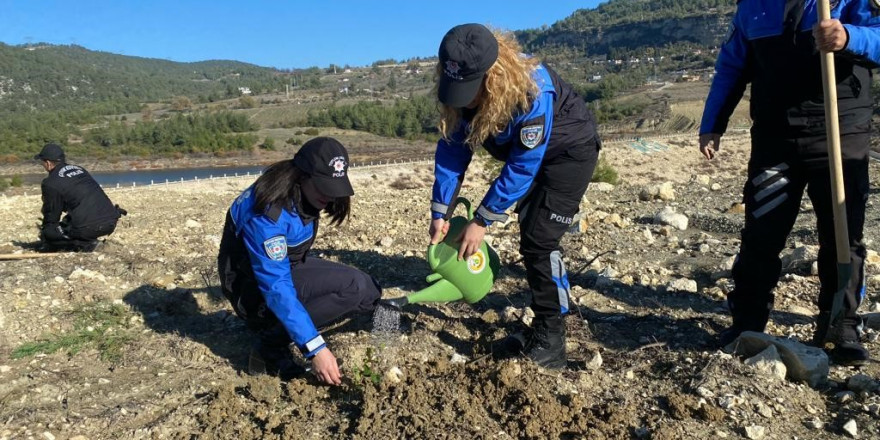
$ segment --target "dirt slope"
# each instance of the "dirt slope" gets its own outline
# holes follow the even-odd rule
[[[565,371],[546,371],[522,361],[492,361],[487,355],[490,342],[521,326],[530,297],[517,251],[518,226],[492,227],[491,238],[505,265],[494,291],[480,304],[415,305],[404,311],[400,334],[372,334],[370,317],[353,317],[324,332],[343,365],[346,385],[336,388],[319,387],[310,377],[287,382],[243,374],[250,342],[241,323],[217,294],[216,254],[226,207],[249,182],[242,178],[110,192],[111,198],[129,211],[115,234],[96,253],[0,263],[0,438],[156,439],[273,438],[341,439],[702,438],[831,438],[843,435],[843,424],[854,419],[861,438],[880,437],[880,397],[874,389],[843,395],[846,379],[860,373],[876,379],[880,371],[876,363],[859,370],[832,367],[830,384],[818,389],[768,376],[713,348],[714,337],[729,321],[722,300],[731,283],[726,272],[736,251],[742,214],[728,208],[740,201],[748,138],[726,138],[721,159],[708,164],[698,156],[693,138],[659,139],[662,149],[647,155],[625,143],[606,144],[605,157],[620,171],[623,182],[616,186],[594,185],[582,203],[582,230],[563,239],[576,309],[567,317],[569,364]],[[424,287],[427,270],[424,259],[431,177],[430,165],[362,169],[353,173],[356,195],[352,220],[338,228],[323,226],[313,254],[362,268],[378,277],[390,298]],[[809,262],[789,261],[777,291],[777,306],[769,332],[805,340],[812,332],[817,277],[810,275]],[[35,239],[40,205],[39,196],[0,197],[0,253],[15,251]],[[785,254],[816,244],[810,205],[806,202]],[[668,205],[690,217],[687,231],[653,224],[654,215]],[[478,162],[463,193],[479,201],[491,166]],[[640,200],[642,190],[665,181],[672,182],[674,200]],[[879,211],[872,201],[867,218],[868,248],[877,247]],[[47,344],[22,357],[22,346],[42,340],[62,345],[50,355]],[[864,310],[875,308],[877,279],[872,277]],[[877,332],[868,332],[868,347],[880,357]],[[878,258],[870,259],[869,276],[877,275]]]

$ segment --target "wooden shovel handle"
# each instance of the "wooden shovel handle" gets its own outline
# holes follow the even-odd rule
[[[823,81],[826,122],[826,129],[831,183],[836,245],[837,262],[841,264],[850,264],[849,238],[845,202],[845,195],[840,140],[840,136],[834,56],[833,52],[821,52],[821,65]],[[818,3],[820,20],[831,19],[829,0],[820,0]]]
[[[0,261],[5,260],[20,260],[27,259],[46,258],[53,257],[61,255],[66,255],[69,253],[22,253],[18,254],[12,253],[10,254],[0,254]]]

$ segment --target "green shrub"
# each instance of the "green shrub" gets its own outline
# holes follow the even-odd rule
[[[245,95],[244,95],[239,98],[239,108],[246,109],[255,108],[257,105],[256,101],[253,97]]]
[[[260,147],[267,150],[273,151],[277,148],[275,146],[275,142],[274,138],[268,137],[266,137]]]
[[[603,182],[613,184],[617,184],[619,181],[619,177],[618,173],[603,157],[599,160],[590,182]]]
[[[42,354],[50,354],[63,349],[71,356],[86,348],[95,348],[99,351],[101,359],[113,362],[119,361],[125,348],[134,337],[128,330],[130,314],[123,306],[105,303],[97,303],[93,305],[80,306],[69,313],[74,321],[72,332],[60,333],[44,335],[36,341],[24,343],[12,351],[10,357],[16,359]]]
[[[9,188],[9,184],[5,178],[0,178],[0,192],[2,192]]]
[[[14,187],[21,187],[23,184],[23,179],[20,175],[16,175],[12,177],[10,181],[10,185]]]
[[[317,128],[309,128],[304,131],[305,136],[306,135],[311,136],[317,136],[321,133],[320,132]]]

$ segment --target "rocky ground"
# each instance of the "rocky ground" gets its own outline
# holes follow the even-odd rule
[[[747,136],[725,138],[720,159],[703,161],[691,137],[663,139],[668,149],[645,154],[622,143],[606,144],[604,156],[621,173],[621,184],[593,184],[582,204],[582,218],[563,241],[575,308],[567,317],[569,362],[565,371],[544,370],[522,360],[494,361],[486,355],[491,342],[530,321],[528,288],[517,252],[517,223],[492,227],[490,237],[503,262],[500,280],[487,298],[476,304],[411,305],[401,315],[401,332],[375,333],[369,316],[354,317],[325,330],[324,335],[343,364],[345,385],[329,389],[306,377],[288,382],[244,374],[250,342],[244,328],[218,293],[215,261],[225,209],[249,181],[234,179],[111,191],[110,197],[130,212],[96,253],[0,262],[0,438],[70,439],[314,438],[355,439],[686,438],[814,439],[840,437],[877,438],[880,434],[879,364],[854,369],[832,366],[828,380],[815,388],[782,378],[715,349],[715,335],[730,322],[723,303],[743,216],[739,203],[747,153]],[[362,268],[380,280],[390,298],[423,288],[428,270],[424,261],[431,177],[430,165],[359,169],[352,172],[356,192],[352,219],[339,227],[324,226],[312,254]],[[812,333],[817,278],[811,274],[816,242],[810,205],[805,201],[788,246],[769,333],[806,341]],[[0,253],[18,252],[35,240],[40,204],[38,195],[0,197]],[[463,194],[479,201],[493,166],[479,160]],[[879,259],[874,252],[869,259],[870,289],[863,311],[876,311]],[[870,202],[865,236],[870,250],[878,247],[880,209]],[[880,357],[879,333],[870,330],[866,345]]]

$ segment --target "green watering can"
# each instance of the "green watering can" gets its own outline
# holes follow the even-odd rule
[[[473,217],[473,210],[469,201],[460,196],[456,201],[453,210],[460,204],[466,205],[467,217],[457,216],[450,219],[449,229],[443,241],[429,246],[426,254],[429,265],[433,272],[426,279],[432,285],[408,296],[385,300],[381,303],[397,308],[411,303],[448,302],[462,300],[472,304],[482,299],[491,289],[500,267],[498,255],[485,241],[481,244],[478,251],[465,260],[458,260],[459,244],[455,240]]]

